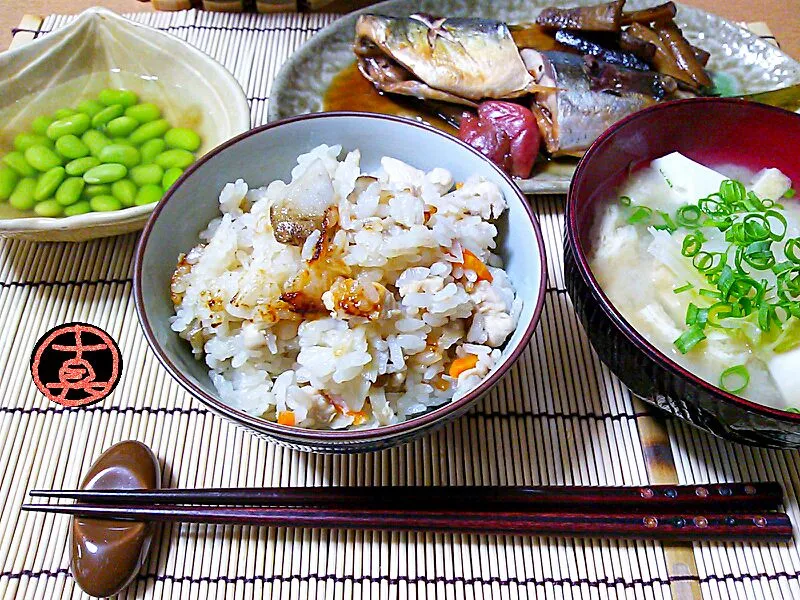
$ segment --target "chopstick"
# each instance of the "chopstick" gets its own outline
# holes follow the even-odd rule
[[[517,511],[497,512],[458,511],[353,509],[306,507],[155,507],[151,508],[134,505],[119,505],[113,506],[93,504],[69,505],[25,504],[21,509],[52,513],[61,513],[92,518],[143,521],[178,522],[231,525],[284,526],[362,530],[421,531],[502,535],[536,535],[566,537],[594,537],[683,541],[705,541],[714,540],[737,541],[785,542],[792,539],[792,525],[785,513],[706,514],[686,513],[654,514],[596,514],[521,512]]]
[[[387,486],[341,487],[233,488],[209,489],[122,490],[31,490],[30,496],[68,499],[112,505],[157,505],[177,504],[279,506],[312,506],[320,508],[367,509],[387,509],[414,508],[423,505],[428,509],[467,510],[472,511],[523,510],[592,513],[640,513],[656,511],[676,513],[696,510],[719,513],[776,509],[782,502],[783,490],[776,482],[752,482],[681,486],[661,485],[630,487],[572,486]]]

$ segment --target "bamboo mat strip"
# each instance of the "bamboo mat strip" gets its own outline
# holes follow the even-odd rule
[[[56,598],[83,597],[68,574],[67,518],[19,513],[18,507],[30,487],[73,487],[99,452],[119,440],[140,439],[151,446],[163,462],[165,486],[432,484],[645,484],[660,477],[643,447],[661,428],[595,357],[573,313],[563,282],[563,198],[553,196],[534,199],[547,245],[550,278],[540,329],[509,376],[467,416],[433,435],[406,446],[374,454],[345,457],[308,455],[268,444],[220,420],[181,390],[155,361],[139,330],[130,294],[131,261],[136,235],[76,244],[37,244],[0,240],[0,381],[4,382],[0,416],[0,597]],[[162,529],[144,570],[123,598],[269,597],[274,598],[694,598],[701,589],[704,598],[800,597],[798,547],[696,546],[689,556],[697,562],[697,571],[676,572],[671,548],[649,543],[413,533],[381,533],[238,527],[169,525]],[[175,34],[217,58],[240,80],[250,100],[254,124],[265,120],[272,79],[291,52],[335,17],[331,15],[242,15],[185,11],[130,15],[136,20]],[[125,366],[119,388],[98,406],[68,411],[46,402],[33,387],[27,372],[28,355],[38,337],[51,326],[79,319],[102,326],[119,341]],[[666,424],[675,464],[673,476],[683,482],[778,477],[790,493],[792,517],[798,522],[797,496],[800,484],[795,453],[752,450],[720,441],[671,420]],[[41,25],[42,34],[65,25],[70,17],[48,16]]]

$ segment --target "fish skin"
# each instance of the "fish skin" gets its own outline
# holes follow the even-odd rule
[[[538,92],[535,96],[536,105],[547,109],[551,117],[553,135],[544,135],[548,152],[554,155],[571,155],[583,153],[599,135],[613,124],[628,115],[657,102],[655,97],[637,92],[612,93],[592,89],[592,81],[586,71],[584,59],[580,56],[561,52],[541,52],[526,49],[520,52],[527,65],[531,67],[544,57],[545,69],[545,80],[538,80],[544,85],[547,76],[553,77],[556,91]]]
[[[530,92],[535,82],[522,60],[517,47],[506,24],[495,20],[464,18],[441,18],[424,15],[397,18],[370,14],[359,16],[356,26],[356,51],[373,46],[408,70],[427,87],[473,101],[489,98],[500,99],[518,97]]]

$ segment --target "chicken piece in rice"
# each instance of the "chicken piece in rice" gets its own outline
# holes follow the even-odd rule
[[[251,189],[241,180],[226,185],[220,195],[220,215],[200,234],[200,244],[180,257],[170,288],[176,311],[170,326],[191,344],[195,355],[206,362],[212,380],[223,401],[244,412],[280,423],[318,429],[368,428],[399,422],[451,401],[478,385],[500,359],[500,349],[516,326],[522,306],[495,250],[496,221],[507,206],[496,184],[474,177],[457,184],[446,169],[424,172],[393,158],[383,158],[377,172],[362,173],[358,149],[340,158],[342,147],[322,145],[299,157],[290,182],[274,181],[265,188]]]

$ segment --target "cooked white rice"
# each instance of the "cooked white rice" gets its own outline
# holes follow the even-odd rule
[[[297,426],[322,429],[369,428],[398,422],[448,402],[476,386],[500,359],[500,348],[516,326],[521,305],[494,249],[497,230],[492,223],[507,207],[499,186],[475,176],[458,185],[444,168],[424,172],[390,157],[383,158],[375,180],[361,179],[359,150],[351,151],[340,161],[341,147],[322,145],[299,157],[291,176],[294,182],[310,169],[315,173],[315,185],[333,187],[339,223],[309,235],[302,247],[280,243],[274,236],[269,208],[293,191],[282,181],[275,181],[265,188],[251,189],[241,179],[226,185],[219,196],[221,217],[214,219],[200,236],[201,243],[180,259],[171,287],[176,310],[171,328],[191,343],[196,357],[205,359],[213,383],[226,403],[249,414]],[[292,291],[324,305],[324,310],[307,312],[286,300]],[[469,356],[475,365],[450,377],[453,360]],[[489,277],[469,253],[488,266]],[[470,366],[464,359],[456,367]],[[323,247],[322,259],[314,254]]]

